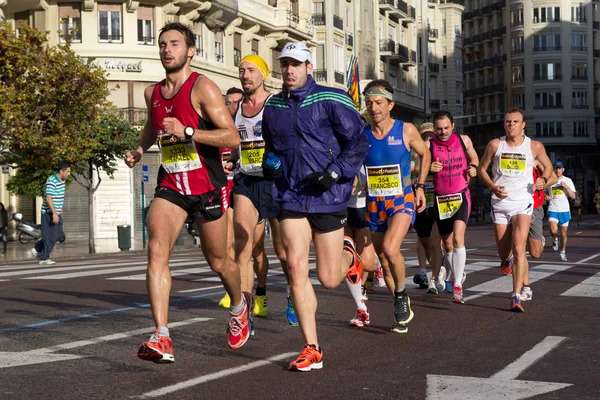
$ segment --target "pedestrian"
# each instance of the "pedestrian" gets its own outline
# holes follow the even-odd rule
[[[391,329],[394,333],[408,333],[408,324],[414,316],[405,286],[406,272],[404,258],[401,252],[402,243],[417,213],[422,212],[426,209],[426,200],[424,192],[426,177],[429,173],[431,156],[419,132],[413,124],[393,119],[391,113],[395,105],[392,86],[386,80],[375,80],[366,85],[364,93],[366,106],[371,122],[363,129],[370,146],[365,162],[367,179],[367,222],[372,234],[373,244],[382,266],[387,286],[394,299],[394,319]],[[411,174],[411,150],[415,151],[419,157],[419,176],[413,192]]]
[[[443,110],[437,112],[432,116],[435,127],[435,134],[428,142],[432,157],[431,171],[433,175],[434,205],[433,209],[439,232],[444,244],[448,264],[454,278],[452,302],[460,304],[464,304],[463,285],[466,277],[465,270],[466,261],[465,234],[471,210],[471,195],[469,189],[469,182],[476,176],[479,160],[470,138],[466,135],[455,134],[453,118],[450,112]]]
[[[9,222],[8,215],[6,208],[5,208],[3,203],[0,202],[0,237],[2,237],[3,247],[3,254],[6,254],[7,250],[8,234],[8,226]]]
[[[578,191],[573,201],[573,210],[576,214],[576,218],[577,226],[580,226],[582,213],[582,210],[584,206],[584,200],[582,194]]]
[[[241,292],[239,268],[227,253],[227,221],[223,199],[224,188],[228,184],[221,160],[220,148],[235,147],[240,143],[232,118],[226,106],[219,87],[207,77],[191,70],[190,63],[195,53],[194,34],[189,27],[177,22],[165,24],[159,33],[159,56],[166,73],[166,79],[147,88],[144,94],[150,116],[143,129],[137,149],[124,153],[124,161],[131,169],[139,162],[143,154],[158,140],[161,151],[161,165],[158,175],[158,184],[148,216],[148,248],[147,285],[155,329],[149,340],[139,346],[137,357],[157,363],[174,363],[173,349],[168,327],[168,318],[171,278],[169,267],[169,255],[188,216],[193,215],[200,238],[202,251],[211,269],[216,272],[232,300],[229,314],[228,345],[235,349],[245,344],[249,336],[250,294]]]
[[[595,193],[593,201],[595,203],[596,207],[597,214],[599,222],[600,222],[600,186],[599,186],[596,193]]]
[[[558,178],[558,182],[550,187],[546,188],[546,198],[549,202],[548,211],[548,223],[551,234],[553,238],[553,250],[556,251],[560,250],[559,254],[562,261],[567,261],[566,250],[568,225],[571,218],[569,200],[575,199],[576,190],[571,179],[563,175],[564,169],[564,165],[560,160],[554,164],[554,172]]]
[[[311,238],[316,251],[316,272],[322,285],[330,289],[337,287],[343,279],[349,279],[353,284],[351,290],[361,292],[362,263],[350,238],[345,239],[343,229],[347,219],[347,204],[351,194],[355,177],[359,171],[368,150],[368,141],[363,133],[360,116],[349,96],[341,90],[318,85],[310,74],[313,69],[311,51],[302,43],[287,43],[279,56],[283,81],[283,91],[270,98],[263,113],[262,131],[266,146],[263,164],[263,177],[274,180],[273,197],[280,205],[279,219],[283,245],[287,257],[291,298],[306,345],[299,357],[289,365],[291,370],[305,371],[322,368],[323,353],[317,337],[316,320],[317,299],[309,276],[309,256]]]
[[[68,162],[62,162],[58,167],[57,172],[53,173],[46,181],[43,196],[43,201],[41,209],[41,238],[30,251],[37,257],[40,265],[51,265],[56,263],[50,259],[50,255],[54,247],[56,242],[64,236],[62,210],[65,196],[66,182],[71,173],[71,168]]]
[[[524,129],[526,125],[523,110],[516,108],[509,108],[504,115],[504,124],[505,136],[490,140],[479,164],[478,173],[483,184],[492,191],[492,210],[491,215],[494,227],[498,254],[502,260],[508,260],[511,250],[514,257],[514,263],[512,267],[513,285],[510,310],[514,312],[524,312],[520,297],[528,269],[528,263],[525,252],[534,207],[533,198],[535,187],[543,187],[550,178],[552,166],[544,147],[539,141],[532,140],[525,135]],[[543,175],[534,182],[533,168],[537,159],[543,167]],[[492,163],[493,181],[486,170]]]

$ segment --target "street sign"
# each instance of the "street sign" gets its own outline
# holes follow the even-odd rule
[[[145,182],[149,182],[148,170],[148,166],[146,165],[142,165],[142,181]]]

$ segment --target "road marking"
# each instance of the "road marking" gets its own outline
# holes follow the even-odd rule
[[[600,256],[600,253],[598,253],[585,259],[579,261],[575,263],[577,265],[585,263],[588,261],[597,257]]]
[[[465,272],[467,275],[471,273],[478,272],[495,267],[497,266],[497,262],[484,261],[482,262],[478,262],[467,264],[465,266]],[[414,284],[413,279],[414,275],[410,276],[407,276],[405,280],[405,285],[408,285],[408,287],[418,287],[418,285]],[[431,279],[431,272],[428,272],[428,279]]]
[[[170,273],[171,277],[204,273],[212,271],[210,267],[202,267],[200,268],[192,268],[176,270],[172,270]],[[146,281],[146,273],[126,276],[107,278],[105,279],[109,280],[139,280]]]
[[[575,286],[562,293],[561,296],[582,297],[600,297],[600,272],[593,276],[586,279]]]
[[[578,235],[582,233],[582,231],[578,231],[580,232],[576,232],[573,234]]]
[[[466,292],[482,292],[477,294],[471,295],[464,298],[465,301],[471,300],[488,295],[492,293],[511,293],[513,290],[513,284],[512,275],[503,276],[466,289]],[[532,268],[531,267],[529,272],[530,284],[543,279],[572,267],[570,265],[562,264],[543,264]]]
[[[84,356],[65,354],[53,354],[54,352],[73,349],[89,345],[115,340],[127,338],[133,336],[145,334],[152,331],[153,327],[146,328],[118,333],[94,338],[66,343],[59,345],[22,352],[0,352],[0,369],[28,365],[77,359],[86,357]],[[213,318],[195,318],[169,324],[171,328],[188,325],[200,322],[210,321]]]
[[[224,378],[271,364],[275,362],[291,358],[299,354],[296,352],[289,352],[277,355],[264,360],[252,362],[244,365],[223,370],[213,373],[201,376],[162,388],[142,394],[139,398],[153,398],[162,396],[212,381]]]
[[[566,339],[565,337],[557,337],[549,336],[525,353],[514,362],[489,378],[483,378],[456,376],[427,375],[427,400],[450,400],[454,399],[469,400],[477,400],[483,398],[487,400],[512,399],[516,400],[529,398],[568,387],[573,385],[571,384],[549,382],[527,381],[515,380],[522,372],[534,364]]]

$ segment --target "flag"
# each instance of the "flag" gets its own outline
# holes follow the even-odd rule
[[[351,56],[349,63],[347,75],[347,86],[349,95],[352,99],[355,105],[356,109],[360,112],[361,107],[360,94],[359,73],[358,64],[358,60],[356,56]]]

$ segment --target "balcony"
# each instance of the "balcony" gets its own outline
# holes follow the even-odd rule
[[[554,109],[562,109],[563,107],[563,105],[534,105],[533,109],[535,110]]]
[[[343,72],[335,71],[334,72],[334,79],[336,83],[343,84],[345,83],[345,75]]]
[[[353,35],[347,32],[346,31],[345,44],[349,47],[353,47]]]
[[[327,71],[325,70],[313,70],[313,72],[312,74],[315,81],[327,81]]]
[[[338,29],[343,30],[343,19],[340,17],[336,15],[334,15],[333,18],[333,23],[334,27]]]
[[[429,106],[432,110],[433,109],[439,110],[440,108],[440,100],[438,99],[430,99],[429,102]]]
[[[576,46],[572,45],[571,48],[572,52],[587,52],[588,50],[587,46]]]
[[[575,75],[577,76],[572,76],[571,79],[575,81],[586,81],[588,80],[588,76],[587,76]]]
[[[545,76],[534,75],[534,81],[557,81],[562,80],[562,75],[558,74],[553,74],[555,75]]]
[[[128,121],[131,125],[136,126],[144,126],[148,118],[148,112],[147,108],[140,108],[130,107],[128,108],[120,108],[115,110],[120,116]]]
[[[429,70],[429,72],[433,74],[438,74],[440,71],[440,64],[438,63],[430,63],[428,64]]]
[[[297,27],[299,23],[299,17],[298,12],[292,9],[288,9],[287,16],[287,18],[288,26],[292,28],[297,28]]]
[[[428,27],[428,37],[429,41],[434,42],[436,41],[439,36],[439,32],[438,29],[429,29]]]
[[[536,46],[538,47],[533,47],[533,52],[558,52],[562,50],[562,47],[560,46]]]
[[[313,24],[316,26],[322,26],[326,25],[326,14],[313,14],[312,17]]]
[[[394,41],[390,39],[386,39],[384,40],[380,40],[380,53],[381,57],[386,57],[397,56],[397,52],[396,45]]]
[[[379,9],[382,11],[387,11],[391,15],[397,18],[401,19],[405,19],[410,20],[407,22],[415,22],[413,21],[416,17],[416,11],[414,7],[410,6],[405,2],[401,0],[379,0]]]
[[[588,104],[584,105],[577,105],[573,104],[572,107],[572,109],[589,109],[589,105]]]
[[[491,36],[495,38],[498,37],[502,37],[505,33],[506,35],[506,28],[504,25],[503,27],[495,29],[491,31]]]

